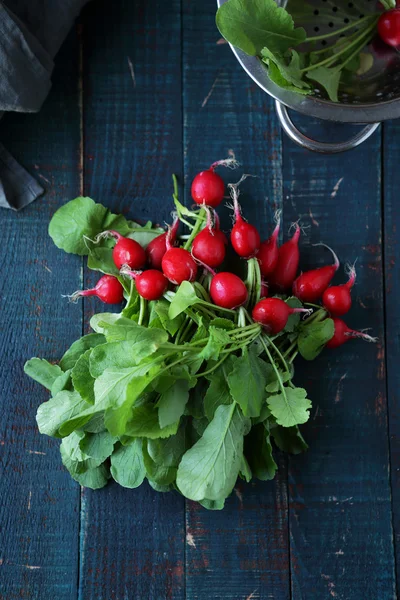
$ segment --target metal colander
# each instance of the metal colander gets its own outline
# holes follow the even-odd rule
[[[400,54],[377,40],[377,45],[373,44],[365,51],[373,55],[373,66],[362,75],[348,72],[339,93],[339,103],[334,103],[328,99],[323,89],[316,88],[316,93],[312,96],[304,96],[278,87],[268,77],[266,68],[257,57],[251,57],[231,46],[239,62],[252,79],[265,91],[276,99],[276,108],[282,127],[292,140],[302,146],[314,151],[326,153],[340,152],[355,147],[367,139],[378,127],[380,121],[400,117]],[[322,36],[351,22],[355,22],[376,9],[377,0],[308,0],[306,8],[298,10],[299,2],[295,2],[291,11],[290,0],[277,0],[277,5],[286,6],[293,16],[297,26],[303,26],[309,36]],[[317,142],[301,133],[290,119],[286,106],[309,116],[344,123],[368,124],[350,140],[344,142],[332,143]],[[316,45],[322,47],[328,43],[322,38]],[[337,37],[329,37],[329,43],[335,41]],[[217,0],[219,6],[228,0]]]

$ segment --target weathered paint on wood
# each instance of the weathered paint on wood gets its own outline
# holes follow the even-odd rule
[[[215,8],[214,0],[200,2],[183,2],[183,97],[186,200],[190,203],[190,183],[195,174],[216,160],[224,158],[232,150],[243,166],[236,172],[221,168],[219,172],[227,182],[236,182],[243,172],[259,176],[243,182],[242,204],[245,217],[258,224],[264,237],[272,230],[274,211],[280,207],[282,199],[281,160],[281,133],[277,123],[271,100],[254,85],[234,59],[228,46],[222,43],[214,22]],[[191,600],[215,599],[236,600],[273,598],[279,600],[289,598],[289,578],[286,477],[285,464],[282,460],[282,468],[276,481],[249,485],[239,483],[223,511],[211,512],[188,501],[186,516],[187,535],[186,568],[186,597]],[[225,208],[223,223],[227,229],[231,222],[229,211]]]
[[[117,212],[125,213],[133,218],[168,222],[172,204],[172,173],[180,174],[182,170],[181,99],[181,80],[180,67],[181,45],[180,0],[165,3],[161,0],[150,3],[143,0],[133,3],[127,0],[111,6],[105,1],[90,4],[82,20],[83,66],[82,84],[84,192]],[[135,490],[126,490],[114,484],[99,492],[84,491],[82,497],[80,574],[79,599],[84,600],[162,599],[181,600],[184,596],[184,500],[177,494],[163,494],[155,492],[146,484]],[[93,301],[85,303],[85,327],[93,312],[104,310],[101,304]],[[96,280],[96,275],[85,270],[85,286]]]
[[[73,34],[59,57],[52,94],[40,115],[15,115],[0,123],[0,134],[14,154],[50,188],[49,193],[19,215],[2,210],[3,264],[9,264],[12,247],[12,273],[0,279],[1,298],[8,311],[0,314],[1,397],[0,454],[2,461],[0,567],[0,600],[36,599],[45,600],[219,600],[315,600],[391,600],[396,598],[387,427],[389,419],[394,532],[399,542],[399,433],[397,409],[398,318],[397,309],[398,211],[396,205],[399,124],[386,124],[382,155],[379,133],[364,146],[348,154],[325,158],[300,150],[284,138],[282,158],[281,135],[270,99],[247,78],[214,27],[214,1],[130,2],[109,3],[101,0],[89,5],[80,23],[81,78],[78,74],[76,39]],[[47,235],[48,220],[59,205],[82,192],[118,211],[143,219],[168,220],[172,171],[185,178],[185,201],[190,204],[189,185],[194,173],[233,150],[244,166],[238,173],[224,172],[225,180],[235,181],[243,171],[259,176],[244,182],[242,200],[245,216],[258,223],[264,236],[271,230],[273,211],[283,205],[285,234],[292,219],[311,225],[303,244],[304,267],[318,262],[310,243],[322,241],[336,248],[343,262],[357,259],[358,279],[349,323],[356,327],[371,327],[382,342],[376,346],[354,342],[335,352],[327,353],[311,366],[303,362],[296,381],[305,383],[315,404],[310,422],[304,429],[311,448],[305,456],[289,458],[289,518],[287,494],[287,459],[279,456],[280,470],[275,482],[238,485],[223,512],[210,512],[174,494],[155,494],[148,486],[130,492],[114,485],[96,492],[82,491],[79,516],[79,488],[61,466],[57,443],[38,435],[33,416],[47,394],[20,373],[26,357],[36,354],[56,359],[87,325],[91,313],[103,308],[94,301],[76,306],[62,303],[59,296],[81,286],[82,260],[56,250]],[[325,137],[345,137],[348,127],[324,126]],[[383,293],[385,287],[388,413],[386,399]],[[322,126],[298,119],[313,134]],[[384,251],[382,257],[381,216],[384,200]],[[320,249],[320,263],[330,260],[328,252]],[[85,271],[84,286],[97,278]],[[62,280],[53,273],[62,269]]]
[[[400,121],[385,123],[383,130],[383,149],[384,153],[383,170],[384,218],[384,262],[386,349],[387,371],[387,385],[389,420],[389,435],[391,455],[390,465],[391,470],[393,524],[395,539],[397,583],[398,590],[400,583],[400,434],[399,395],[400,379],[399,369],[400,355],[400,313],[399,309],[400,287],[399,275],[400,245],[399,237],[400,227],[400,209],[397,191],[400,180],[399,171],[400,149],[399,145],[400,133]]]
[[[48,223],[55,210],[79,191],[78,157],[79,143],[79,119],[77,97],[77,53],[76,38],[73,33],[59,56],[53,81],[54,87],[41,113],[37,115],[9,115],[1,122],[0,135],[9,149],[39,180],[48,190],[47,195],[19,213],[1,210],[2,243],[0,249],[2,272],[0,279],[0,362],[1,382],[0,452],[1,468],[0,507],[1,536],[0,543],[0,600],[35,599],[46,600],[75,600],[77,584],[79,511],[79,489],[61,465],[58,442],[39,434],[35,420],[37,406],[50,396],[44,389],[23,374],[23,363],[32,356],[43,356],[56,361],[69,344],[81,335],[81,315],[60,296],[81,286],[81,260],[57,250],[47,233]]]
[[[324,242],[335,248],[343,264],[357,260],[357,284],[353,291],[353,308],[345,320],[355,328],[370,327],[379,340],[377,345],[354,341],[335,351],[325,351],[314,364],[299,363],[298,383],[304,383],[314,404],[312,417],[304,429],[311,448],[307,454],[289,459],[290,519],[292,578],[292,600],[304,598],[334,598],[346,600],[358,600],[362,598],[391,600],[395,597],[390,487],[388,469],[387,407],[386,400],[381,229],[381,139],[379,133],[348,156],[319,156],[297,148],[288,140],[284,141],[283,165],[284,187],[284,213],[286,229],[291,221],[301,216],[302,223],[310,226],[302,240],[303,268],[329,263],[332,257],[327,250],[310,248],[310,244]],[[332,125],[319,126],[319,135],[329,139],[336,135],[349,135],[348,129]],[[334,281],[345,281],[343,267]],[[309,125],[306,119],[298,119],[303,127]]]

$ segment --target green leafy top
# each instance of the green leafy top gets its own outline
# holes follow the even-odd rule
[[[81,255],[90,255],[89,264],[90,268],[115,275],[115,268],[111,259],[110,243],[105,240],[96,245],[92,244],[97,235],[106,230],[114,230],[125,236],[133,238],[141,244],[145,246],[155,237],[164,231],[159,228],[153,228],[150,221],[143,226],[126,219],[123,215],[116,215],[110,212],[107,208],[88,197],[79,197],[61,206],[52,217],[49,226],[49,234],[56,246],[66,252]]]
[[[360,69],[360,55],[376,33],[376,25],[381,13],[371,13],[359,18],[350,12],[347,24],[322,35],[307,36],[306,31],[301,27],[296,27],[291,14],[284,7],[279,7],[274,0],[228,0],[218,10],[216,18],[217,27],[226,40],[250,56],[258,56],[267,66],[270,79],[280,87],[303,95],[312,93],[318,88],[322,87],[331,101],[338,102],[338,91],[344,71],[353,71],[360,75],[364,74],[372,65],[373,61],[364,62],[364,69]],[[315,8],[303,3],[289,2],[289,9],[296,17],[312,23]],[[332,40],[333,43],[317,49],[315,45],[322,40]],[[394,6],[395,0],[384,0],[383,4],[386,9]],[[293,49],[301,44],[302,51],[297,52]]]
[[[302,28],[295,28],[293,20],[289,13],[283,8],[277,6],[275,0],[230,0],[221,6],[217,13],[216,22],[221,34],[231,43],[250,55],[259,55],[265,46],[273,53],[284,53],[290,48],[306,40],[306,31]]]
[[[125,285],[127,303],[120,313],[99,313],[91,318],[92,333],[83,336],[68,348],[57,365],[35,357],[26,363],[25,372],[52,393],[51,398],[39,406],[37,416],[39,432],[62,440],[60,450],[63,464],[79,484],[96,489],[105,485],[111,477],[122,486],[135,489],[146,478],[154,489],[161,491],[173,489],[213,510],[221,509],[239,476],[249,480],[254,477],[264,480],[272,478],[276,470],[271,439],[280,448],[296,453],[307,448],[297,427],[309,418],[311,404],[304,389],[295,387],[293,361],[299,351],[306,359],[313,359],[333,333],[333,323],[322,308],[301,322],[299,315],[292,315],[281,335],[271,338],[250,317],[251,307],[229,310],[213,305],[209,300],[206,277],[202,284],[185,282],[154,303],[140,300],[134,284]],[[57,243],[69,252],[82,252],[81,235],[93,236],[106,226],[121,227],[124,232],[132,231],[132,223],[85,198],[74,200],[58,211],[52,221],[51,230]],[[249,297],[255,301],[260,274],[258,262],[253,259],[248,262]],[[185,209],[185,218],[193,218],[198,229],[204,224],[202,210],[195,212]],[[289,306],[303,306],[296,298],[286,298]]]

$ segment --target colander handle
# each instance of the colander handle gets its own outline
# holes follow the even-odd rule
[[[327,154],[340,153],[354,148],[362,143],[370,137],[381,123],[374,123],[370,124],[365,127],[348,141],[333,143],[316,141],[308,137],[297,129],[290,117],[286,106],[276,100],[276,112],[281,125],[286,134],[296,143],[302,147],[315,152]]]

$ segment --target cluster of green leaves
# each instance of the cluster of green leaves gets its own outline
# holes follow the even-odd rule
[[[96,241],[96,237],[102,232],[111,230],[116,231],[122,235],[132,238],[145,247],[164,230],[158,227],[153,227],[151,221],[141,225],[133,221],[128,220],[122,215],[114,215],[109,209],[87,197],[78,197],[59,208],[54,215],[49,225],[49,234],[56,246],[68,253],[88,256],[88,267],[93,270],[99,271],[103,273],[118,276],[119,274],[112,259],[112,248],[115,242],[114,240],[105,238]]]
[[[121,313],[101,313],[93,316],[90,323],[93,332],[75,341],[56,365],[36,357],[26,363],[24,372],[51,392],[51,398],[38,407],[37,420],[40,433],[62,439],[60,447],[62,462],[79,484],[95,489],[104,486],[110,478],[126,488],[136,488],[146,479],[156,491],[174,490],[210,509],[221,509],[239,476],[248,481],[253,477],[263,480],[273,479],[276,471],[272,441],[283,451],[298,453],[308,448],[297,426],[308,421],[311,405],[305,390],[295,386],[293,362],[299,352],[306,360],[313,360],[333,334],[333,323],[322,308],[301,322],[299,314],[291,314],[285,329],[277,336],[269,337],[248,314],[260,297],[261,277],[257,260],[249,259],[247,267],[248,305],[237,310],[223,309],[212,304],[208,292],[209,280],[205,275],[193,284],[186,281],[158,301],[148,302],[138,296],[134,281],[124,282],[127,302]],[[104,230],[112,229],[133,237],[144,246],[161,231],[148,223],[142,227],[110,212],[89,198],[77,198],[57,210],[50,224],[49,232],[57,246],[68,252],[88,255],[88,266],[112,274],[111,246],[99,246],[91,241]],[[179,216],[192,230],[186,243],[187,248],[205,221],[204,208],[192,211],[180,204],[175,190],[175,206]],[[303,306],[296,298],[285,298],[291,307]]]
[[[370,13],[361,18],[350,14],[348,24],[335,28],[327,34],[308,37],[304,28],[295,26],[294,17],[302,22],[312,22],[315,17],[315,7],[301,1],[290,1],[288,10],[278,6],[274,0],[229,0],[218,9],[216,20],[217,26],[226,40],[249,55],[258,57],[267,65],[269,78],[279,87],[304,95],[313,94],[318,85],[324,88],[330,100],[337,102],[339,84],[346,79],[345,73],[356,72],[361,75],[372,66],[372,55],[363,53],[363,50],[376,34],[376,26],[380,13]],[[317,49],[316,45],[319,41],[332,39],[332,43]],[[395,0],[384,0],[387,8],[395,6]],[[322,12],[325,6],[321,3]],[[297,52],[294,47],[300,47]]]
[[[301,323],[298,315],[293,315],[284,332],[271,339],[249,318],[246,310],[223,311],[209,303],[206,287],[184,281],[176,292],[168,292],[162,300],[148,303],[139,326],[139,298],[133,284],[126,307],[119,313],[99,313],[91,318],[93,332],[74,342],[57,365],[35,357],[26,363],[25,372],[51,392],[52,397],[40,406],[37,413],[39,432],[62,440],[60,448],[62,461],[74,479],[82,485],[95,489],[104,486],[111,477],[126,488],[136,488],[146,479],[158,491],[174,490],[210,509],[221,509],[239,476],[249,481],[253,477],[263,480],[273,479],[277,468],[273,455],[272,439],[281,450],[297,453],[307,448],[297,426],[307,421],[311,404],[304,390],[293,385],[293,360],[298,351],[307,359],[313,359],[333,333],[333,325],[321,310]],[[290,305],[298,305],[297,299],[288,299]]]

